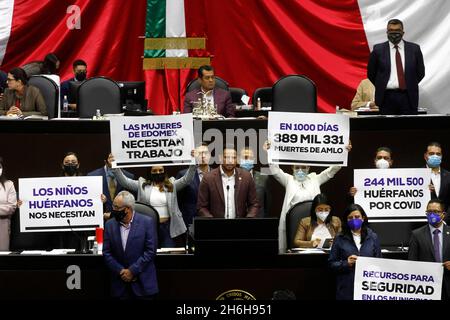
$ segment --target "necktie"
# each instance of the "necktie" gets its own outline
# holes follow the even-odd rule
[[[435,229],[433,232],[434,251],[435,261],[437,262],[441,262],[440,251],[440,240],[439,235],[440,231],[439,229]]]
[[[113,177],[108,177],[108,187],[111,199],[113,200],[115,196],[116,190],[116,185]]]
[[[401,56],[397,45],[393,46],[396,50],[396,55],[395,53],[396,59],[396,64],[397,74],[399,86],[400,89],[404,90],[406,89],[406,85],[405,80],[403,68]]]

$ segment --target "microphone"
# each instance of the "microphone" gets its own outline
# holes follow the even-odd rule
[[[92,251],[88,250],[87,245],[87,239],[80,236],[74,231],[71,225],[70,219],[67,219],[67,222],[72,233],[76,236],[79,241],[79,244],[77,249],[72,253],[77,254],[85,254],[92,253]]]

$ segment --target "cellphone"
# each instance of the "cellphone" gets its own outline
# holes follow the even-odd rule
[[[330,248],[332,244],[333,238],[327,238],[326,240],[325,238],[322,248],[326,249]]]

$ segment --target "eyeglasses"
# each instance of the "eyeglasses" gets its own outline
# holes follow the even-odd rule
[[[13,78],[7,78],[7,81],[17,81]]]

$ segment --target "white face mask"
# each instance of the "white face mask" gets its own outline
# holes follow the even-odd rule
[[[328,211],[324,211],[320,212],[316,212],[316,214],[317,218],[321,220],[322,222],[326,222],[325,221],[330,212]]]
[[[390,165],[388,161],[384,159],[380,159],[376,161],[376,167],[379,169],[386,169],[390,167]]]

